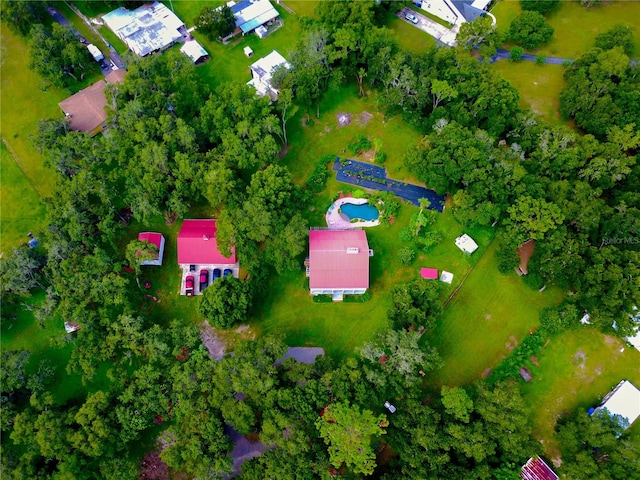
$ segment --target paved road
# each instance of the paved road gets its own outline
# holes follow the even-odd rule
[[[489,59],[491,64],[499,60],[506,60],[510,59],[510,51],[503,49],[498,49],[497,53]],[[574,61],[573,59],[556,57],[545,57],[545,64],[563,65]],[[521,60],[527,61],[536,62],[537,56],[532,54],[523,54]]]
[[[455,38],[457,34],[457,27],[454,27],[454,29],[450,30],[436,22],[414,10],[413,10],[406,7],[396,12],[397,17],[406,22],[425,32],[447,46],[455,46],[456,42]],[[415,24],[404,17],[407,13],[413,14],[419,22]]]
[[[115,50],[104,38],[84,15],[81,14],[74,5],[70,4],[69,5],[80,18],[102,39],[105,44],[109,47],[110,51],[106,58],[111,60],[117,68],[125,68],[121,58]],[[52,7],[47,7],[47,11],[57,23],[73,30],[74,34],[80,39],[82,36],[59,11]],[[106,76],[112,71],[111,65],[107,62],[105,62],[104,66],[101,65],[102,74]]]

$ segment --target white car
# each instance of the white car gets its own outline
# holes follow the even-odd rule
[[[397,409],[395,409],[397,408],[388,401],[385,401],[384,406],[391,414],[395,413]]]
[[[405,14],[405,19],[413,23],[413,24],[417,24],[418,22],[418,18],[414,15],[410,13],[406,13],[408,14]]]

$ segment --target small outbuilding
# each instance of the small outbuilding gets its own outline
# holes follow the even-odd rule
[[[251,47],[247,46],[243,48],[243,50],[246,57],[250,58],[251,57],[252,57],[254,52],[253,51]]]
[[[142,265],[150,265],[161,266],[162,264],[164,250],[165,244],[165,239],[163,235],[159,233],[153,232],[144,232],[139,234],[138,239],[140,241],[145,241],[151,244],[155,245],[158,250],[158,254],[155,259],[145,260],[139,263]]]
[[[81,328],[81,326],[72,322],[64,322],[64,325],[66,333],[69,334],[73,333],[77,331]]]
[[[277,100],[279,92],[272,83],[272,79],[274,72],[281,67],[288,69],[292,68],[289,63],[278,51],[273,50],[270,54],[258,60],[249,67],[253,78],[246,84],[255,88],[258,95],[263,96],[269,95],[272,100]]]
[[[522,466],[520,475],[523,480],[558,480],[558,476],[544,460],[537,456],[531,458]]]
[[[464,252],[470,254],[477,250],[478,246],[476,242],[467,234],[464,234],[455,239],[456,246]]]
[[[433,268],[421,268],[420,270],[420,274],[422,278],[427,279],[431,279],[435,280],[438,279],[438,270]]]
[[[442,271],[440,277],[439,281],[449,284],[451,284],[454,277],[453,273],[445,271]]]
[[[191,40],[184,43],[180,50],[183,53],[196,65],[199,65],[209,60],[209,56],[206,50],[195,40]]]
[[[618,415],[628,422],[626,428],[632,425],[640,415],[640,391],[637,387],[627,380],[622,380],[610,393],[605,396],[602,402],[592,413],[596,413],[600,411],[606,411],[609,415],[614,416]]]

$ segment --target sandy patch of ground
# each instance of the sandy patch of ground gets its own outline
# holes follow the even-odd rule
[[[220,360],[224,357],[225,349],[225,342],[217,335],[217,330],[213,327],[205,320],[200,326],[200,336],[203,343],[207,349],[210,356],[216,360]]]
[[[492,318],[492,314],[488,313],[490,314],[486,314],[484,318],[487,320],[490,320]]]
[[[255,339],[255,332],[251,330],[248,325],[241,325],[232,330],[224,331],[219,330],[213,327],[205,320],[200,326],[200,333],[201,339],[208,351],[210,356],[216,360],[221,360],[224,356],[227,349],[232,350],[236,341],[241,340],[251,340]]]
[[[516,337],[512,335],[511,335],[508,342],[506,342],[505,347],[511,352],[518,344],[519,343]]]
[[[339,127],[343,127],[348,125],[350,124],[352,119],[352,115],[348,113],[344,112],[341,112],[336,115],[337,122]]]
[[[587,357],[585,353],[581,348],[574,356],[572,359],[572,364],[581,369],[585,369],[585,362]]]
[[[360,126],[366,126],[371,119],[373,118],[373,114],[370,113],[366,111],[364,111],[360,113],[359,118],[359,122],[358,122]]]
[[[373,150],[369,150],[363,153],[362,154],[363,159],[367,161],[373,161],[373,160],[375,157],[376,152],[372,149]]]

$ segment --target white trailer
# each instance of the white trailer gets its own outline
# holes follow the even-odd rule
[[[104,56],[100,50],[94,45],[92,44],[88,44],[87,47],[90,53],[97,62],[104,60]]]

